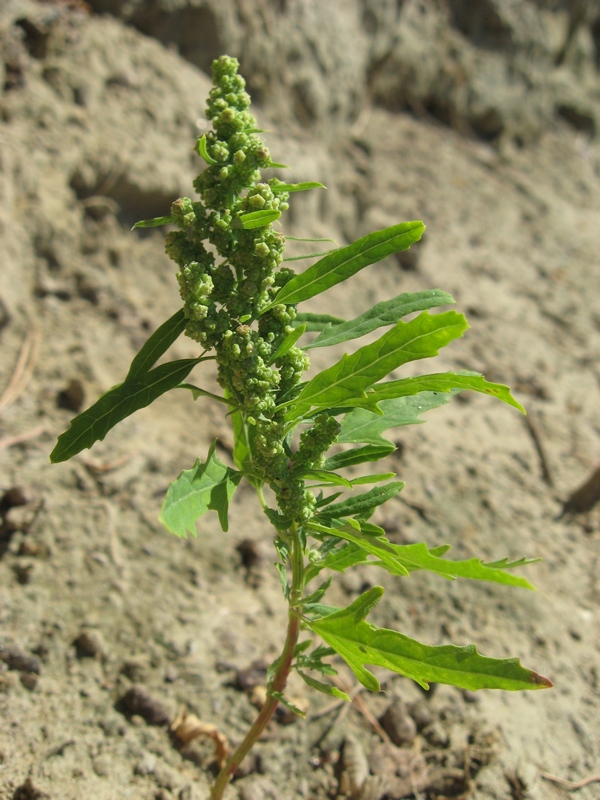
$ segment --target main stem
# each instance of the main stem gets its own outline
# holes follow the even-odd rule
[[[222,768],[212,788],[210,800],[222,800],[224,792],[231,779],[243,760],[258,740],[277,708],[278,702],[272,693],[283,693],[289,675],[300,630],[300,610],[299,603],[302,596],[304,576],[304,554],[300,534],[295,524],[289,531],[289,539],[291,546],[292,581],[290,589],[290,604],[286,639],[267,698],[257,718],[244,739]]]

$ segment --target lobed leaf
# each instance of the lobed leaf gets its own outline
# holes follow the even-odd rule
[[[325,526],[319,526],[319,531],[328,533],[352,543],[369,554],[377,557],[385,568],[393,574],[407,575],[411,572],[419,570],[427,570],[438,574],[452,581],[458,577],[491,582],[534,590],[532,584],[524,578],[504,571],[514,565],[505,564],[501,567],[484,563],[474,558],[462,561],[453,561],[439,557],[440,550],[430,551],[423,542],[409,545],[399,545],[391,543],[385,537],[369,535],[351,525],[346,525],[342,528],[322,530]],[[522,565],[532,562],[525,561],[518,564]]]
[[[351,276],[368,265],[378,262],[392,253],[408,249],[412,244],[420,239],[425,229],[424,224],[418,220],[399,224],[371,233],[351,244],[329,254],[301,274],[296,276],[282,288],[269,308],[279,303],[296,304],[321,293]]]
[[[59,436],[57,443],[50,456],[51,463],[57,463],[67,460],[84,449],[89,448],[97,441],[103,440],[107,433],[118,423],[138,410],[147,406],[161,395],[179,385],[203,358],[181,360],[167,363],[119,384],[104,394],[88,409],[73,419],[68,430]]]
[[[149,371],[156,362],[185,330],[188,321],[184,314],[184,310],[180,309],[160,326],[148,339],[132,361],[125,380],[129,380]]]
[[[457,389],[447,393],[423,392],[418,395],[393,399],[380,402],[380,415],[358,408],[353,410],[346,414],[341,423],[341,428],[337,441],[343,443],[365,443],[375,446],[380,446],[393,444],[380,434],[392,428],[412,424],[423,423],[419,416],[425,412],[448,403],[450,399],[461,390]]]
[[[471,390],[490,395],[499,399],[525,413],[523,406],[515,400],[507,386],[486,381],[481,375],[470,373],[454,373],[448,372],[403,379],[375,385],[371,387],[377,401],[414,395],[424,392],[449,392],[453,389]]]
[[[351,355],[345,354],[340,361],[315,376],[303,388],[288,413],[287,420],[292,421],[309,412],[312,407],[327,408],[338,406],[363,406],[377,409],[375,396],[367,395],[366,390],[393,370],[408,362],[437,355],[440,348],[462,335],[469,327],[463,315],[453,311],[432,315],[425,311],[408,323],[400,321],[389,331],[372,344],[364,346]]]
[[[304,349],[334,345],[363,336],[380,327],[396,324],[400,319],[412,312],[424,310],[455,302],[452,296],[440,290],[432,290],[415,293],[403,293],[392,299],[387,301],[380,302],[358,317],[341,324],[332,324],[326,327],[314,341],[307,345]]]
[[[552,686],[551,680],[523,667],[517,658],[495,659],[480,655],[474,644],[461,647],[453,645],[432,646],[421,643],[393,630],[375,627],[364,619],[383,595],[383,589],[376,586],[367,591],[349,606],[315,620],[306,620],[306,624],[339,654],[352,670],[362,685],[373,691],[380,691],[380,684],[376,677],[366,668],[365,664],[383,667],[412,679],[427,690],[430,682],[448,684],[472,691],[484,688],[493,688],[514,691],[547,688]]]
[[[193,468],[182,472],[176,480],[170,485],[163,503],[159,519],[170,532],[181,538],[186,538],[189,530],[196,537],[195,522],[209,510],[215,510],[218,514],[223,531],[228,531],[228,506],[243,474],[224,465],[215,454],[216,439],[210,447],[206,460],[203,464],[199,458]]]

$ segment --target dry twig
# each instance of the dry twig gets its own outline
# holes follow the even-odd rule
[[[38,352],[40,339],[40,333],[38,329],[30,329],[22,346],[13,374],[9,383],[0,398],[0,411],[12,404],[22,392],[31,377]]]
[[[592,775],[585,778],[577,782],[573,782],[541,771],[539,776],[546,780],[556,784],[568,792],[576,791],[594,782],[600,782],[600,774]]]
[[[539,458],[542,472],[542,477],[544,481],[548,486],[553,487],[554,485],[547,457],[542,442],[537,425],[532,417],[531,412],[526,416],[523,419],[532,439]]]

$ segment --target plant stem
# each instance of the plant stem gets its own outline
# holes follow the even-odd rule
[[[258,740],[277,708],[278,701],[271,693],[283,693],[289,675],[300,630],[300,612],[299,603],[302,594],[304,579],[304,554],[300,534],[295,524],[290,530],[291,549],[292,583],[290,589],[290,607],[288,613],[288,623],[286,639],[266,700],[257,718],[244,739],[222,768],[212,788],[210,800],[222,800],[224,791],[243,760]]]

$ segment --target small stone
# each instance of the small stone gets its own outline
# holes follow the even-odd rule
[[[29,493],[23,486],[15,485],[5,491],[0,500],[0,512],[5,512],[12,508],[26,505],[32,501]]]
[[[398,746],[410,746],[414,740],[417,732],[417,727],[415,722],[409,713],[406,705],[399,697],[395,697],[380,719],[380,723],[389,735],[392,741]]]
[[[433,716],[426,700],[419,700],[408,705],[407,708],[409,713],[416,724],[418,731],[421,731],[432,722]]]
[[[58,408],[64,409],[78,413],[82,408],[85,398],[85,391],[82,383],[79,379],[75,378],[70,380],[67,384],[57,395],[56,403]]]
[[[40,674],[40,663],[38,659],[24,652],[18,647],[14,645],[0,645],[0,660],[7,664],[8,668],[12,670],[17,670],[22,672]]]
[[[102,658],[105,653],[105,645],[102,635],[99,631],[91,629],[84,629],[74,641],[75,646],[78,658]]]
[[[154,699],[150,694],[145,687],[138,685],[133,685],[118,702],[116,708],[120,711],[131,717],[133,722],[133,716],[139,716],[149,724],[160,726],[169,724],[170,720],[170,715],[166,707],[159,701]]]
[[[36,688],[39,678],[39,677],[36,673],[28,672],[21,672],[20,679],[21,683],[27,690],[32,691]]]

